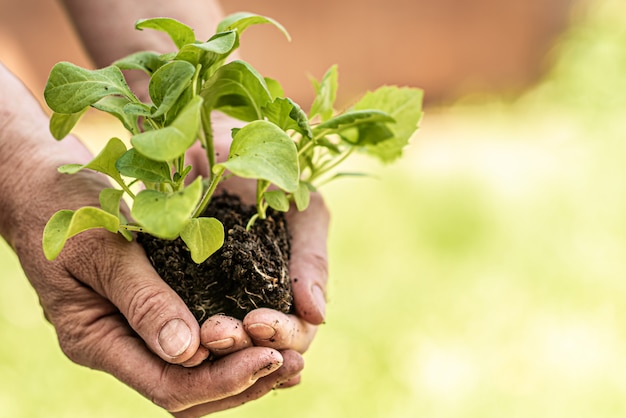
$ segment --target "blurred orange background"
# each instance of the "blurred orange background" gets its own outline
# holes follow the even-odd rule
[[[263,74],[281,81],[288,96],[307,108],[313,94],[307,77],[320,78],[330,65],[338,63],[340,71],[339,105],[346,106],[365,90],[388,84],[419,86],[425,90],[428,104],[449,102],[460,96],[476,92],[517,93],[537,80],[547,66],[545,58],[558,36],[567,25],[571,8],[578,0],[537,0],[515,1],[489,0],[389,0],[385,1],[361,0],[358,4],[328,0],[295,3],[282,0],[256,2],[249,0],[231,0],[223,3],[226,13],[245,10],[272,17],[285,26],[292,36],[291,44],[273,27],[256,27],[246,33],[241,55]],[[37,96],[41,96],[49,70],[57,61],[65,60],[89,67],[89,62],[58,2],[30,0],[13,1],[0,0],[0,59],[24,80]]]

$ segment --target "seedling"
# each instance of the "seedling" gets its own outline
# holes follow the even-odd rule
[[[63,61],[52,68],[44,93],[45,101],[53,111],[50,128],[54,138],[61,139],[67,135],[89,107],[114,115],[131,134],[129,148],[120,138],[111,138],[99,154],[86,165],[71,164],[58,167],[61,173],[72,174],[87,168],[109,175],[116,187],[106,188],[100,193],[100,206],[59,211],[51,217],[44,230],[43,245],[45,256],[51,260],[57,257],[70,237],[93,228],[103,228],[131,240],[134,232],[143,232],[165,240],[183,239],[194,261],[200,264],[223,245],[224,229],[219,220],[202,215],[220,182],[231,175],[256,180],[256,211],[247,226],[266,218],[268,207],[285,212],[293,203],[300,212],[308,207],[310,193],[323,184],[343,174],[335,170],[353,152],[360,151],[388,163],[398,158],[416,128],[421,115],[422,91],[414,88],[383,87],[367,94],[350,109],[338,114],[334,108],[338,75],[335,65],[318,81],[313,82],[316,94],[308,114],[295,102],[285,96],[279,82],[261,76],[249,63],[239,60],[227,62],[229,55],[239,47],[241,34],[252,25],[270,23],[290,38],[285,28],[271,18],[245,13],[237,13],[227,17],[218,25],[216,34],[206,41],[196,40],[193,30],[181,22],[168,18],[145,19],[136,22],[136,30],[151,29],[167,33],[177,49],[171,53],[137,52],[104,68],[91,71]],[[241,129],[232,129],[232,142],[227,161],[216,162],[213,140],[212,115],[217,111],[247,123]],[[185,160],[185,153],[197,140],[204,148],[210,173],[208,178],[188,179],[192,167]],[[127,85],[122,70],[143,70],[149,77],[150,103],[141,102]],[[120,202],[128,200],[132,221],[120,213]]]

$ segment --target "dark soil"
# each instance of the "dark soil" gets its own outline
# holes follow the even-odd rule
[[[266,220],[257,220],[249,232],[244,228],[256,210],[254,206],[243,205],[238,197],[228,194],[214,196],[204,215],[217,218],[225,225],[225,245],[200,265],[192,261],[188,250],[181,238],[171,241],[163,240],[144,234],[138,235],[138,240],[143,246],[152,264],[160,275],[183,299],[200,324],[212,315],[221,313],[241,319],[250,311],[257,308],[266,307],[289,313],[292,309],[291,283],[288,273],[290,246],[286,222],[283,214],[269,210]]]

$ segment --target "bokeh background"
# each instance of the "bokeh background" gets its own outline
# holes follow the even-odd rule
[[[225,5],[230,11],[246,9],[276,17],[293,35],[292,45],[261,29],[242,43],[271,42],[271,60],[263,60],[261,46],[244,49],[244,56],[263,72],[284,82],[288,94],[307,104],[308,74],[319,77],[330,64],[339,63],[342,102],[348,103],[361,91],[387,82],[424,87],[428,100],[421,129],[397,165],[384,166],[356,157],[352,168],[373,172],[374,178],[345,180],[328,185],[325,194],[333,215],[330,240],[330,302],[327,320],[306,357],[307,365],[301,385],[215,416],[222,417],[372,417],[487,418],[626,417],[626,3],[621,0],[535,1],[469,0],[360,2],[356,9],[349,2],[288,5],[277,0],[263,5],[234,0]],[[0,241],[0,417],[164,417],[169,416],[108,375],[76,366],[63,356],[13,253]],[[0,0],[0,58],[24,79],[39,98],[50,66],[61,59],[89,65],[60,11],[52,4],[29,10],[28,1]],[[93,114],[81,126],[81,136],[94,147],[114,128]]]

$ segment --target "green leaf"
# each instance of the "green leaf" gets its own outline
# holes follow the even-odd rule
[[[269,103],[263,108],[263,112],[266,118],[284,130],[292,129],[309,138],[313,136],[308,120],[307,116],[301,108],[300,106],[288,98],[276,98],[275,100]]]
[[[140,116],[145,117],[151,117],[154,107],[143,103],[129,103],[124,105],[122,109],[124,113],[130,117],[136,117]]]
[[[107,96],[92,105],[96,109],[106,112],[114,116],[121,121],[124,126],[128,131],[133,132],[138,131],[137,115],[126,111],[129,106],[137,106],[137,104],[131,103],[127,98],[118,96]]]
[[[164,183],[171,182],[171,177],[170,166],[165,162],[152,160],[139,153],[136,149],[131,148],[118,159],[115,166],[121,175],[142,180],[145,183]]]
[[[129,55],[116,61],[111,64],[122,70],[140,70],[145,72],[146,74],[151,75],[168,61],[163,60],[161,54],[150,51],[141,51]]]
[[[55,139],[60,140],[67,136],[81,118],[88,108],[86,107],[77,113],[67,114],[53,112],[50,119],[50,131]]]
[[[331,154],[333,154],[337,155],[341,153],[341,150],[337,144],[333,142],[328,138],[327,137],[323,137],[321,138],[316,140],[316,146],[320,146],[328,149],[328,152],[329,150]]]
[[[197,179],[184,189],[178,192],[170,193],[165,193],[149,189],[141,191],[136,197],[131,212],[133,219],[142,226],[144,227],[146,232],[159,238],[166,239],[176,239],[189,221],[192,214],[201,197],[202,191],[202,181],[199,176]]]
[[[314,129],[315,133],[326,130],[340,131],[347,128],[355,127],[359,125],[368,124],[378,122],[394,122],[394,119],[384,111],[367,109],[368,110],[356,110],[343,113],[328,120],[316,126]]]
[[[279,23],[273,19],[247,12],[238,12],[225,17],[218,25],[217,32],[221,32],[229,30],[237,30],[241,35],[249,26],[257,24],[272,24],[282,32],[288,40],[291,40],[290,36],[286,29]]]
[[[122,190],[110,188],[104,188],[99,195],[100,207],[106,212],[118,217],[120,224],[127,224],[127,220],[120,211],[121,201],[124,193]],[[129,241],[132,241],[132,235],[130,231],[124,229],[118,228],[118,232]]]
[[[44,90],[44,97],[48,105],[54,112],[68,114],[77,113],[106,96],[113,95],[121,95],[130,99],[135,97],[125,82],[123,75],[118,67],[112,66],[94,70],[87,70],[67,62],[60,62],[53,67]]]
[[[221,222],[214,218],[194,218],[189,221],[180,233],[181,238],[190,250],[192,260],[198,264],[202,263],[210,256],[222,247],[224,240],[224,228]]]
[[[276,80],[268,77],[264,77],[264,80],[272,98],[273,99],[280,98],[278,97],[283,97],[285,94],[281,84]]]
[[[58,168],[58,172],[66,174],[73,174],[83,169],[89,169],[100,172],[109,176],[120,183],[123,181],[116,167],[116,162],[126,151],[126,147],[122,141],[118,138],[112,137],[96,157],[88,163],[83,165],[77,164],[70,164],[64,165]]]
[[[422,108],[423,90],[405,87],[401,88],[390,86],[385,86],[367,94],[354,106],[354,110],[375,109],[388,113],[395,120],[394,124],[389,125],[392,135],[389,139],[366,147],[367,153],[378,158],[383,162],[391,162],[401,156],[403,148],[407,145],[410,138],[417,129],[420,120],[422,116]]]
[[[263,196],[270,207],[278,211],[283,212],[287,212],[289,209],[289,201],[285,193],[281,190],[272,190],[270,191],[266,191]]]
[[[158,117],[168,112],[189,85],[195,73],[195,67],[191,64],[185,61],[174,61],[160,67],[153,75],[150,80],[149,87],[149,93],[152,100],[157,109],[151,117]]]
[[[200,112],[203,99],[199,96],[195,96],[184,108],[170,126],[160,129],[145,132],[135,135],[131,139],[131,143],[140,153],[149,158],[158,161],[170,161],[184,154],[187,149],[195,142],[200,124]]]
[[[205,107],[210,110],[219,110],[235,118],[246,121],[262,119],[262,108],[272,100],[271,95],[262,76],[250,65],[242,61],[232,61],[218,69],[207,81],[204,85],[201,94],[205,100]]]
[[[387,124],[381,123],[370,123],[360,125],[342,132],[341,136],[345,141],[357,146],[363,146],[374,145],[393,138],[394,134]]]
[[[267,180],[287,192],[293,192],[298,188],[299,176],[298,154],[295,144],[285,132],[271,122],[261,120],[250,123],[238,130],[233,139],[227,161],[216,165],[216,169],[224,167],[236,175],[241,177]]]
[[[117,232],[119,225],[119,218],[101,209],[93,207],[84,207],[75,211],[69,210],[62,210],[55,213],[49,220],[44,229],[42,243],[45,257],[49,260],[55,259],[60,253],[68,239],[75,235],[88,229],[103,228],[113,233]]]
[[[334,113],[334,105],[336,98],[338,86],[338,68],[335,64],[324,75],[321,82],[312,79],[312,81],[316,94],[309,113],[309,117],[311,120],[314,116],[319,115],[322,121],[326,121],[332,117]]]
[[[207,70],[216,63],[226,58],[232,51],[238,47],[238,40],[235,31],[227,31],[229,32],[218,33],[211,37],[207,42],[201,43],[194,43],[186,45],[180,49],[175,58],[177,60],[183,60],[194,65],[200,64]]]
[[[302,181],[300,181],[298,188],[293,194],[293,198],[296,205],[298,211],[304,211],[309,206],[310,200],[310,189],[308,184]]]
[[[120,203],[124,192],[122,190],[110,188],[105,188],[100,192],[99,197],[100,205],[102,209],[106,212],[118,217],[120,216]]]
[[[158,17],[160,18],[141,19],[136,22],[135,27],[136,29],[141,30],[148,28],[164,32],[168,34],[178,49],[187,44],[194,43],[196,39],[193,29],[177,20],[170,18]]]

